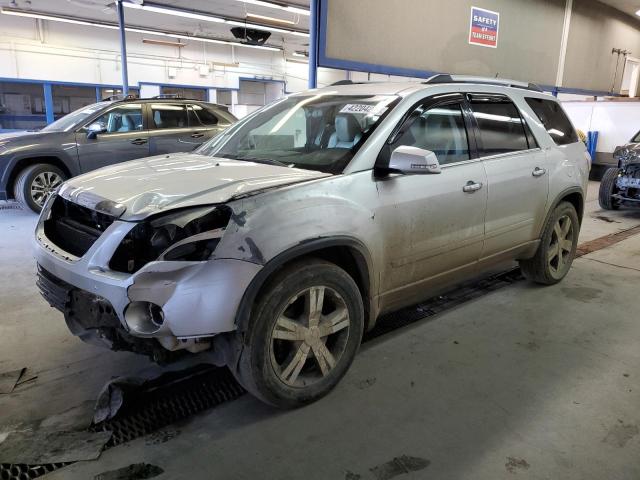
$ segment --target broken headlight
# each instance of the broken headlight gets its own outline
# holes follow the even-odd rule
[[[112,270],[130,273],[136,272],[145,265],[150,262],[158,260],[171,261],[205,261],[212,255],[229,221],[231,214],[231,209],[226,206],[209,206],[171,212],[152,217],[139,223],[127,235],[118,247],[111,260],[109,265]]]

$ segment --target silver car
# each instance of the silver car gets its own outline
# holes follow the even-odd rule
[[[517,260],[527,278],[542,284],[555,284],[567,274],[575,254],[586,194],[589,156],[558,102],[532,85],[507,81],[441,76],[419,83],[343,84],[288,96],[250,115],[192,153],[162,155],[112,166],[68,180],[47,202],[35,232],[39,287],[50,304],[63,312],[70,331],[88,342],[149,355],[161,362],[189,353],[207,352],[227,365],[249,391],[270,404],[292,408],[318,399],[333,388],[351,365],[362,338],[381,314],[421,301],[486,269]]]

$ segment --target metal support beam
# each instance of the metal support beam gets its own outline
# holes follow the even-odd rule
[[[308,87],[312,89],[317,87],[317,55],[318,51],[319,17],[319,0],[310,0],[309,41],[309,55],[308,60],[309,70]]]
[[[126,49],[126,41],[125,26],[124,9],[122,0],[117,0],[117,8],[119,25],[120,39],[121,52],[122,86],[122,91],[124,96],[127,96],[129,92],[128,81],[127,56]]]
[[[49,83],[43,83],[43,93],[45,109],[46,120],[47,124],[53,123],[55,119],[54,116],[54,108],[52,90],[52,85]]]

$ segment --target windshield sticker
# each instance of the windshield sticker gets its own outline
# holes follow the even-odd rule
[[[367,104],[346,104],[340,111],[339,113],[362,114],[369,114],[374,109],[375,105]]]

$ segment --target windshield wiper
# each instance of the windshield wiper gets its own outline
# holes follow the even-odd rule
[[[289,168],[293,167],[294,165],[293,163],[289,164],[273,159],[266,159],[250,157],[238,156],[234,156],[234,159],[242,161],[248,161],[263,164],[274,165]]]

